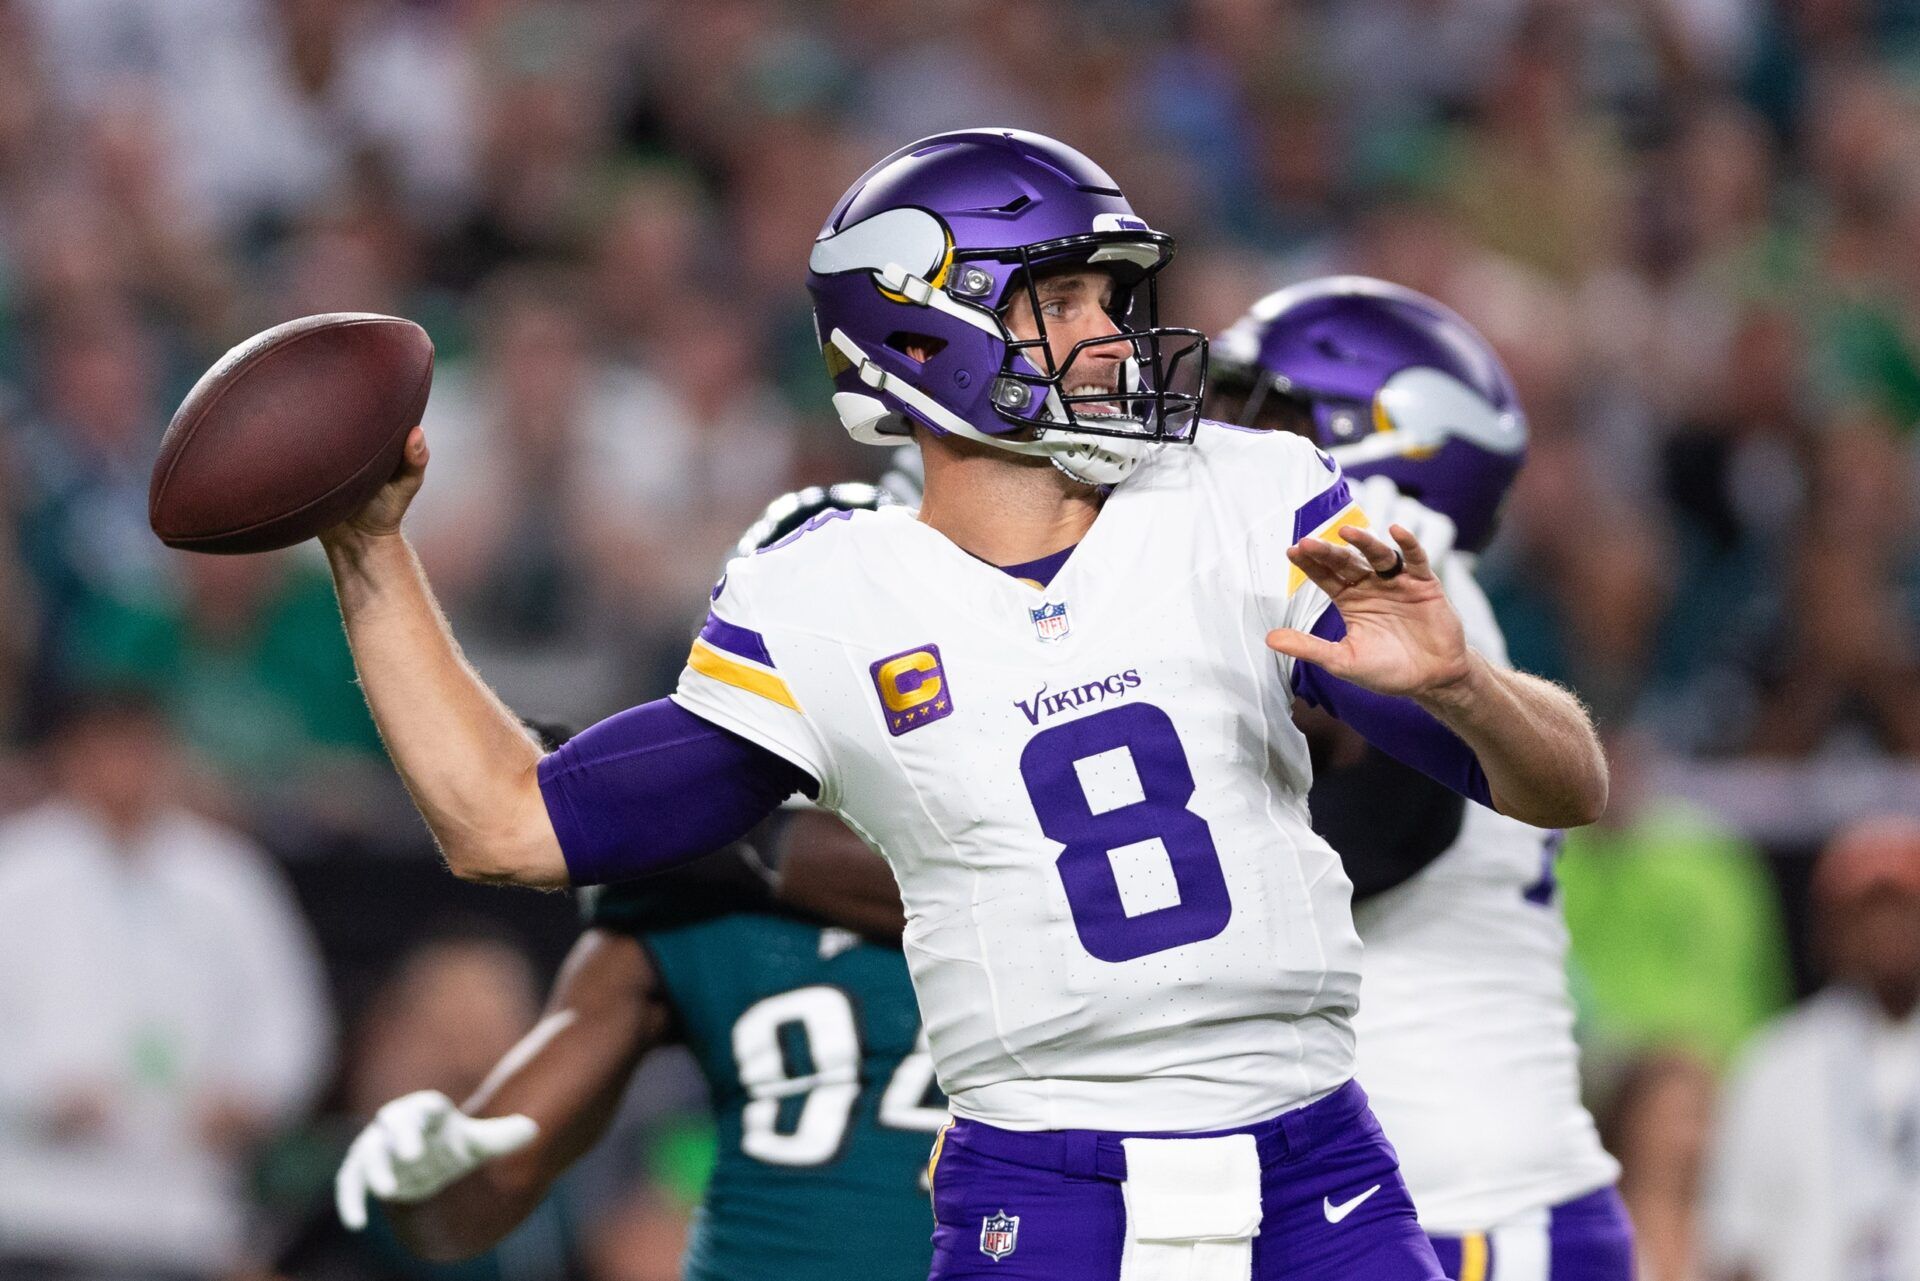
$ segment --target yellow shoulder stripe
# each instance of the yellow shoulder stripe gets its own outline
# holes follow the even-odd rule
[[[1460,1244],[1461,1248],[1460,1281],[1487,1281],[1489,1260],[1488,1239],[1484,1232],[1472,1232],[1461,1238]]]
[[[802,710],[785,681],[774,673],[736,659],[697,638],[689,654],[688,666],[710,678],[757,695],[797,712]]]
[[[1357,503],[1349,505],[1311,533],[1311,536],[1334,545],[1346,545],[1346,540],[1339,535],[1338,531],[1343,525],[1369,529],[1369,522],[1364,512]],[[1290,563],[1287,593],[1290,597],[1307,579],[1304,571]]]

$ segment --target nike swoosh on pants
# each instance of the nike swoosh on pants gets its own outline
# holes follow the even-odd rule
[[[1336,1205],[1330,1198],[1323,1198],[1323,1212],[1328,1223],[1337,1224],[1344,1220],[1350,1213],[1380,1190],[1382,1185],[1376,1184],[1362,1193],[1346,1201]]]

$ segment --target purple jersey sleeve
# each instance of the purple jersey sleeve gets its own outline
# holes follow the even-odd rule
[[[1470,800],[1492,808],[1490,788],[1477,757],[1459,736],[1409,698],[1379,694],[1335,677],[1309,662],[1297,661],[1292,672],[1295,694],[1339,719],[1388,756],[1423,773]],[[1337,607],[1328,607],[1311,628],[1312,634],[1329,641],[1339,641],[1347,632]]]
[[[573,883],[578,887],[638,877],[720,848],[735,841],[797,791],[816,795],[816,780],[785,759],[664,699],[626,710],[583,731],[539,763],[538,780]]]

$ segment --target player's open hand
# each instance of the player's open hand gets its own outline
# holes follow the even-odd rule
[[[359,511],[340,524],[320,535],[322,542],[390,535],[398,532],[406,510],[422,485],[429,455],[423,429],[417,425],[408,432],[400,463],[394,474]]]
[[[537,1137],[540,1127],[524,1114],[482,1119],[467,1116],[439,1091],[424,1090],[398,1098],[384,1105],[351,1145],[335,1180],[336,1206],[342,1222],[353,1231],[363,1230],[368,1220],[366,1200],[369,1193],[383,1200],[410,1203],[425,1200],[488,1161],[521,1150]]]
[[[1333,599],[1346,626],[1346,637],[1333,642],[1292,628],[1269,632],[1267,645],[1278,652],[1317,665],[1334,676],[1379,693],[1416,697],[1458,682],[1470,674],[1471,656],[1460,620],[1449,603],[1423,548],[1409,530],[1395,523],[1389,531],[1397,547],[1354,525],[1338,529],[1348,546],[1305,537],[1288,550],[1288,559]]]

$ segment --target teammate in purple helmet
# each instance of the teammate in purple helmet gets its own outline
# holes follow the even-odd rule
[[[1334,276],[1305,282],[1268,295],[1214,342],[1211,371],[1216,383],[1212,407],[1221,417],[1245,426],[1289,428],[1309,437],[1338,461],[1350,481],[1383,475],[1402,493],[1449,517],[1455,526],[1454,548],[1473,555],[1483,550],[1494,531],[1504,498],[1525,459],[1528,428],[1510,377],[1486,341],[1449,308],[1418,292],[1365,276]]]
[[[819,337],[842,421],[861,441],[918,443],[927,481],[921,508],[829,514],[727,570],[673,697],[622,712],[545,756],[460,658],[398,527],[426,464],[418,435],[392,485],[325,539],[364,687],[393,756],[457,875],[540,886],[631,878],[727,843],[798,790],[842,818],[888,859],[905,903],[904,946],[936,1071],[955,1118],[934,1150],[934,1277],[1437,1279],[1441,1272],[1352,1069],[1360,951],[1339,860],[1308,824],[1309,756],[1289,710],[1303,696],[1457,790],[1537,825],[1588,823],[1605,805],[1606,767],[1584,713],[1567,693],[1472,651],[1419,542],[1407,529],[1368,530],[1335,461],[1303,439],[1199,423],[1200,335],[1158,324],[1154,289],[1173,252],[1093,162],[1051,139],[1006,129],[928,137],[864,174],[830,214],[808,263]],[[766,1108],[796,1133],[837,1123],[855,1084],[825,1079]],[[830,1224],[843,1235],[857,1260],[858,1224]]]
[[[1540,1281],[1547,1276],[1622,1281],[1632,1277],[1632,1234],[1614,1185],[1618,1172],[1581,1101],[1573,1010],[1565,975],[1567,941],[1551,867],[1561,836],[1442,794],[1426,778],[1371,750],[1343,768],[1318,770],[1310,799],[1316,828],[1341,854],[1355,886],[1354,918],[1366,948],[1357,1071],[1396,1150],[1420,1216],[1450,1277],[1480,1281]],[[1266,297],[1213,344],[1214,408],[1247,425],[1286,428],[1314,440],[1340,463],[1361,506],[1374,524],[1400,523],[1418,532],[1472,646],[1493,661],[1504,661],[1506,644],[1473,572],[1526,451],[1527,427],[1509,378],[1485,340],[1451,310],[1411,290],[1359,276],[1307,281]]]

